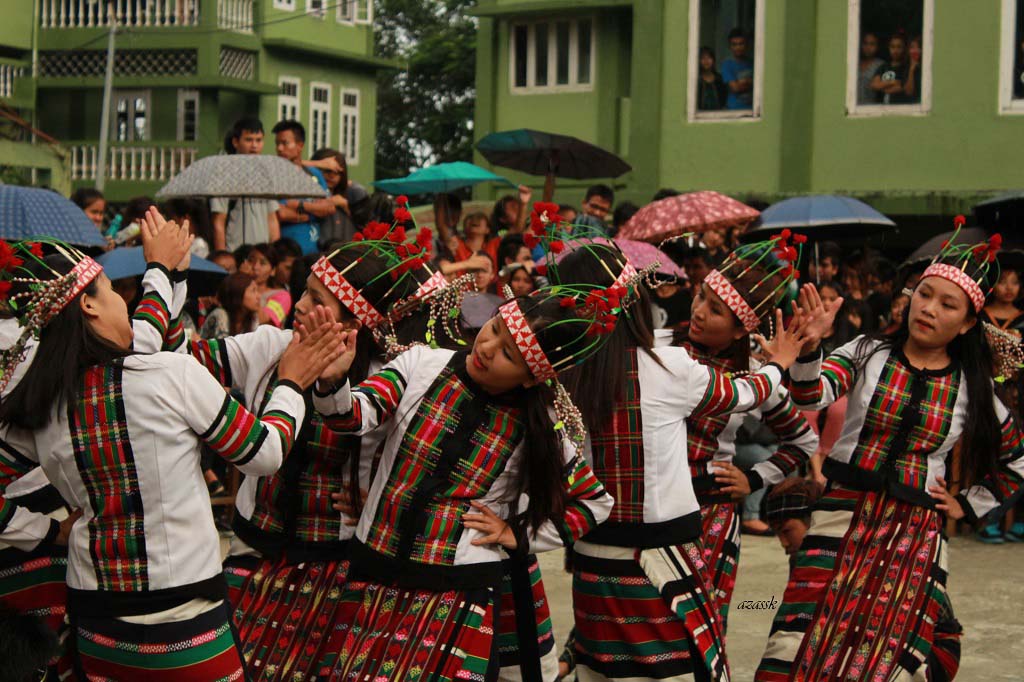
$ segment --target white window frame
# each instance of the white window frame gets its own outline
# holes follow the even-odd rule
[[[320,4],[320,8],[314,8],[313,6],[314,0],[305,0],[306,4],[306,13],[314,18],[322,20],[326,18],[327,14],[327,7],[330,1],[326,0],[317,0]]]
[[[374,16],[374,9],[373,0],[355,0],[355,12],[354,10],[355,22],[358,25],[372,25]]]
[[[302,88],[301,79],[297,77],[283,76],[279,76],[278,81],[277,114],[279,120],[283,120],[291,118],[297,121],[301,120],[301,98]],[[281,93],[281,86],[286,83],[295,84],[296,91],[296,95],[285,95]],[[293,106],[295,113],[294,117],[290,117],[283,114],[282,109],[286,106]]]
[[[594,90],[597,78],[597,53],[598,33],[596,16],[579,16],[577,17],[556,17],[530,21],[513,21],[508,24],[509,58],[509,87],[511,94],[518,95],[564,93],[569,92],[589,92]],[[569,83],[565,85],[557,85],[557,43],[555,35],[555,26],[562,21],[570,23],[569,36]],[[536,28],[537,24],[546,24],[548,28],[548,85],[535,86],[536,72]],[[578,82],[578,70],[579,62],[578,47],[579,35],[578,26],[581,21],[589,21],[591,26],[590,49],[590,81],[582,84]],[[514,33],[517,27],[527,27],[527,85],[522,87],[515,85],[515,46]]]
[[[351,166],[358,165],[359,161],[360,108],[361,102],[361,94],[358,89],[348,88],[342,88],[339,94],[339,150],[345,155],[347,163]],[[345,145],[345,137],[348,133],[347,117],[354,121],[354,133],[349,145]],[[345,95],[356,95],[356,106],[345,105]]]
[[[199,137],[200,109],[200,100],[199,91],[196,89],[178,88],[177,109],[177,127],[176,138],[178,142],[191,141],[198,141]],[[196,136],[194,140],[185,140],[185,103],[190,101],[194,102],[195,122],[194,130]]]
[[[1015,55],[1017,49],[1016,40],[1017,0],[1002,0],[1000,63],[998,114],[1024,114],[1024,99],[1013,99]]]
[[[350,26],[355,25],[355,0],[337,0],[336,20],[339,23]]]
[[[702,111],[698,109],[697,94],[699,74],[700,33],[700,4],[702,0],[690,0],[689,15],[687,98],[687,122],[754,122],[762,120],[763,112],[763,95],[765,56],[765,18],[766,10],[764,0],[756,0],[755,6],[754,35],[754,77],[752,97],[752,108],[748,110],[726,110]]]
[[[141,142],[150,140],[152,135],[152,118],[151,89],[115,89],[112,94],[110,125],[110,138],[112,142],[126,143]],[[146,122],[143,139],[138,139],[133,137],[127,140],[118,140],[117,129],[117,101],[126,97],[131,100],[140,99],[145,100],[145,118]],[[129,111],[129,120],[133,119],[134,105]]]
[[[333,94],[333,89],[330,83],[311,81],[309,91],[309,109],[308,140],[310,144],[309,149],[310,153],[314,152],[321,148],[331,147],[331,109]],[[325,126],[324,138],[319,145],[317,143],[317,134],[314,117],[317,112],[321,114]],[[315,94],[318,89],[325,89],[327,93],[327,103],[315,102]]]
[[[920,83],[921,97],[919,103],[891,105],[879,104],[869,104],[865,105],[857,103],[857,86],[860,52],[860,32],[861,0],[848,0],[847,70],[846,85],[846,111],[848,117],[865,118],[884,116],[924,116],[930,114],[932,102],[932,86],[934,43],[934,0],[920,0],[923,4],[922,27],[922,48],[923,56],[920,68]]]
[[[295,4],[295,0],[273,0],[273,8],[275,9],[287,11],[294,11],[296,7]]]

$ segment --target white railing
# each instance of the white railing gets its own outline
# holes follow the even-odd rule
[[[0,64],[0,97],[12,97],[14,90],[15,80],[23,74],[23,68],[7,64]]]
[[[253,15],[253,0],[218,0],[218,27],[239,32],[252,33]]]
[[[197,26],[200,22],[199,0],[40,0],[40,27],[45,28],[76,28],[109,26],[114,18],[119,26],[152,26],[156,27]]]
[[[153,146],[111,146],[108,150],[106,177],[111,180],[134,181],[164,181],[169,180],[182,170],[195,161],[197,157],[197,149],[189,147]],[[70,145],[72,180],[95,180],[97,172],[98,152],[98,145]]]

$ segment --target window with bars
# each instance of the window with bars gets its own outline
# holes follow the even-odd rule
[[[322,19],[326,16],[325,9],[326,0],[307,0],[307,13],[308,13],[318,18]]]
[[[278,115],[279,120],[299,120],[300,112],[300,105],[299,92],[301,84],[301,79],[283,76],[279,78]]]
[[[511,26],[510,45],[510,79],[512,92],[540,92],[566,90],[592,90],[595,53],[594,21],[589,18],[544,20],[531,23],[518,23]]]
[[[150,97],[150,90],[141,90],[137,91],[114,91],[113,96],[113,106],[114,114],[112,122],[113,127],[112,136],[115,141],[122,142],[144,141],[149,139]]]
[[[179,89],[178,94],[177,141],[198,141],[199,114],[199,91],[194,89]]]
[[[358,164],[359,146],[358,142],[359,128],[359,90],[343,90],[341,94],[341,151],[345,154],[348,164],[353,165]]]
[[[337,18],[339,22],[350,24],[368,24],[372,23],[373,17],[373,5],[372,0],[337,0],[338,4],[337,9]]]
[[[295,9],[295,0],[273,0],[273,7],[277,9],[290,11]]]
[[[310,148],[311,152],[330,146],[330,127],[329,123],[331,104],[331,85],[320,83],[311,83],[310,94]]]

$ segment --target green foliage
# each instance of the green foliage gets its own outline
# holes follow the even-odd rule
[[[402,61],[406,68],[400,71],[383,71],[378,76],[378,98],[376,152],[377,178],[399,177],[430,162],[472,161],[472,125],[475,96],[475,60],[476,20],[464,11],[475,4],[475,0],[377,0],[374,13],[376,54]]]

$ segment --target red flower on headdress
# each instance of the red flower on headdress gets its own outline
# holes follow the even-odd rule
[[[405,207],[400,207],[395,210],[394,215],[396,221],[402,223],[412,220],[412,215]]]
[[[570,297],[564,297],[560,299],[560,306],[563,308],[575,308],[576,302],[574,298]]]
[[[34,242],[29,245],[30,252],[36,257],[39,258],[43,258],[43,252],[42,245],[38,242]]]
[[[966,223],[966,219],[964,215],[958,214],[954,219],[954,223],[955,227],[963,227]]]
[[[792,236],[792,232],[787,228],[788,229],[783,229],[780,236],[783,241],[787,240]]]
[[[997,249],[1002,246],[1003,240],[1001,234],[997,233],[991,236],[989,240],[990,249],[993,248]]]
[[[400,244],[406,241],[407,237],[405,229],[402,227],[398,227],[388,235],[389,240],[396,244]]]
[[[353,235],[352,240],[352,241],[357,242],[365,240],[364,239],[364,235],[360,232],[358,232]]]
[[[540,264],[536,266],[536,271],[539,275],[544,276],[548,275],[547,274],[547,266],[544,264]]]
[[[539,243],[539,237],[532,233],[524,233],[523,237],[525,245],[531,250],[535,248]]]
[[[11,282],[4,280],[0,280],[0,300],[6,299],[12,286]]]
[[[397,205],[401,207],[407,206],[409,200],[406,195],[399,195],[395,200]]]
[[[552,252],[556,254],[560,253],[564,250],[565,246],[561,240],[554,240],[549,243],[549,246]]]
[[[432,240],[432,231],[427,228],[421,228],[417,234],[416,238],[416,242],[421,246],[425,248],[431,244]]]
[[[409,250],[407,246],[403,245],[398,245],[395,250],[398,257],[403,259],[407,258],[409,254]]]
[[[807,236],[803,234],[794,234],[793,237],[793,242],[798,244],[802,244],[807,242]]]
[[[13,248],[7,241],[0,241],[0,271],[11,271],[23,264],[23,260],[16,256]]]

